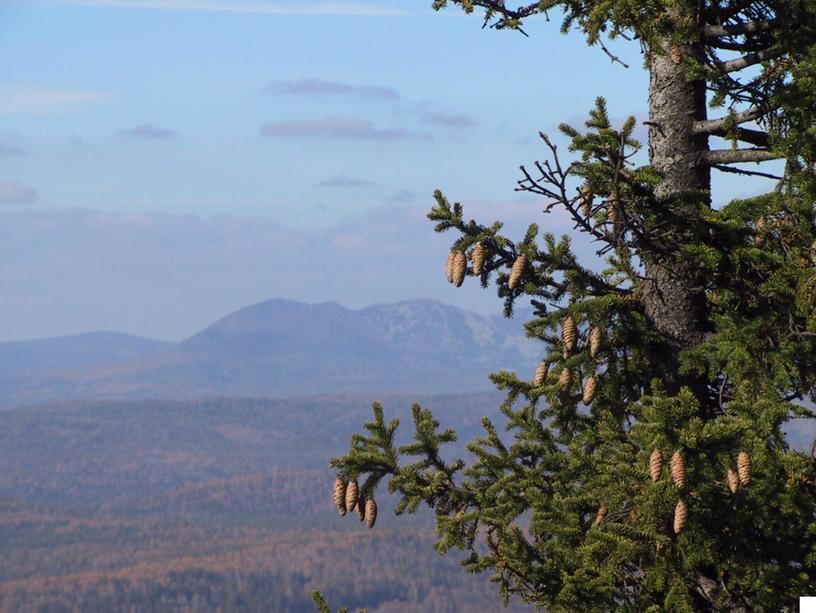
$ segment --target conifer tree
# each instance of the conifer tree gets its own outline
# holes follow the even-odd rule
[[[577,30],[616,62],[605,41],[624,37],[640,47],[649,76],[648,166],[636,166],[635,117],[613,126],[601,97],[583,127],[559,126],[571,143],[566,156],[542,133],[545,160],[521,167],[518,189],[541,196],[545,213],[560,207],[597,243],[602,266],[580,261],[567,238],[531,226],[523,237],[504,236],[501,223],[487,225],[465,218],[463,207],[437,191],[430,217],[438,231],[456,234],[452,252],[471,256],[466,274],[486,288],[494,282],[509,317],[517,300],[531,299],[536,314],[526,325],[527,334],[542,341],[542,366],[533,373],[496,372],[491,379],[505,394],[503,427],[483,418],[484,435],[468,444],[468,458],[446,462],[444,446],[457,437],[425,408],[413,406],[414,442],[396,446],[397,420],[387,421],[378,403],[365,434],[354,435],[348,455],[331,460],[344,483],[359,478],[361,498],[374,499],[383,485],[399,497],[396,514],[415,511],[423,503],[434,509],[438,551],[460,550],[469,572],[489,572],[500,593],[552,611],[794,611],[798,595],[816,595],[816,461],[788,446],[782,429],[793,416],[811,418],[816,380],[816,3],[809,0],[546,0],[521,4],[503,0],[436,0],[434,8],[456,5],[468,13],[483,12],[485,26],[524,32],[526,21],[553,10],[564,13],[562,32]],[[711,189],[712,171],[767,176],[777,180],[771,193],[724,203]],[[784,160],[784,170],[775,178],[765,167],[734,164]]]

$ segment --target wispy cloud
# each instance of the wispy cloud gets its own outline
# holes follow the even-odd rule
[[[343,175],[338,175],[322,180],[316,184],[321,187],[342,188],[367,187],[372,185],[372,182],[367,180]]]
[[[359,85],[315,79],[303,79],[301,80],[288,80],[268,83],[264,88],[264,92],[269,93],[289,95],[353,95],[369,99],[377,99],[389,101],[397,101],[402,97],[396,89],[390,87],[377,85]]]
[[[261,136],[270,138],[293,137],[310,137],[336,139],[391,141],[414,139],[431,139],[430,134],[399,128],[376,128],[372,121],[357,119],[327,118],[312,120],[288,120],[272,122],[263,125],[260,131]]]
[[[34,88],[0,85],[0,114],[44,114],[62,111],[88,104],[97,102],[104,98],[104,94],[99,92]]]
[[[75,6],[162,10],[238,13],[270,15],[325,15],[369,17],[396,16],[407,14],[405,11],[373,2],[282,2],[257,0],[83,0],[45,0],[49,4]]]
[[[119,134],[124,137],[141,138],[151,140],[166,140],[174,138],[178,135],[175,131],[149,124],[143,124],[127,129],[121,130]]]
[[[39,197],[37,190],[29,186],[13,181],[0,181],[0,204],[30,204],[37,201]]]
[[[437,112],[427,113],[422,116],[422,123],[454,128],[466,128],[476,125],[476,121],[469,116],[462,114],[453,114]]]
[[[393,205],[406,204],[415,201],[417,197],[417,193],[404,189],[400,189],[387,198],[386,203],[389,205]]]
[[[0,159],[4,158],[19,157],[25,157],[27,154],[25,150],[18,146],[11,143],[0,141]]]

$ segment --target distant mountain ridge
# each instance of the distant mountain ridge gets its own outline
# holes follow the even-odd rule
[[[325,393],[404,391],[431,393],[462,392],[491,389],[487,374],[504,368],[525,373],[534,368],[541,350],[539,344],[524,337],[525,312],[509,320],[499,316],[484,316],[431,300],[415,300],[351,310],[332,302],[309,304],[275,298],[237,310],[176,345],[110,333],[0,344],[0,404],[7,406],[64,400],[103,398],[191,398],[213,396],[297,397]]]

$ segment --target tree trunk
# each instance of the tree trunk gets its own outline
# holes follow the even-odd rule
[[[707,395],[705,382],[691,380],[678,376],[679,352],[701,343],[707,332],[706,302],[700,274],[688,260],[679,254],[680,248],[691,240],[700,228],[698,206],[710,205],[710,170],[704,158],[709,144],[706,136],[692,134],[692,123],[706,118],[706,91],[704,81],[688,81],[683,64],[675,64],[667,46],[663,53],[652,52],[650,60],[649,115],[649,148],[650,164],[663,177],[656,189],[658,216],[666,225],[659,230],[668,233],[661,241],[666,253],[653,256],[644,263],[647,280],[641,290],[646,314],[664,336],[665,342],[654,348],[652,363],[656,369],[653,375],[662,379],[669,392],[676,392],[681,385],[688,385],[699,394]],[[702,46],[689,45],[683,49],[684,53],[702,53]]]

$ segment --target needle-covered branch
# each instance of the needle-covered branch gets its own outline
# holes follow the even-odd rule
[[[773,28],[776,22],[775,20],[762,20],[720,25],[706,25],[703,29],[703,35],[708,38],[712,38],[750,34],[767,31]]]

